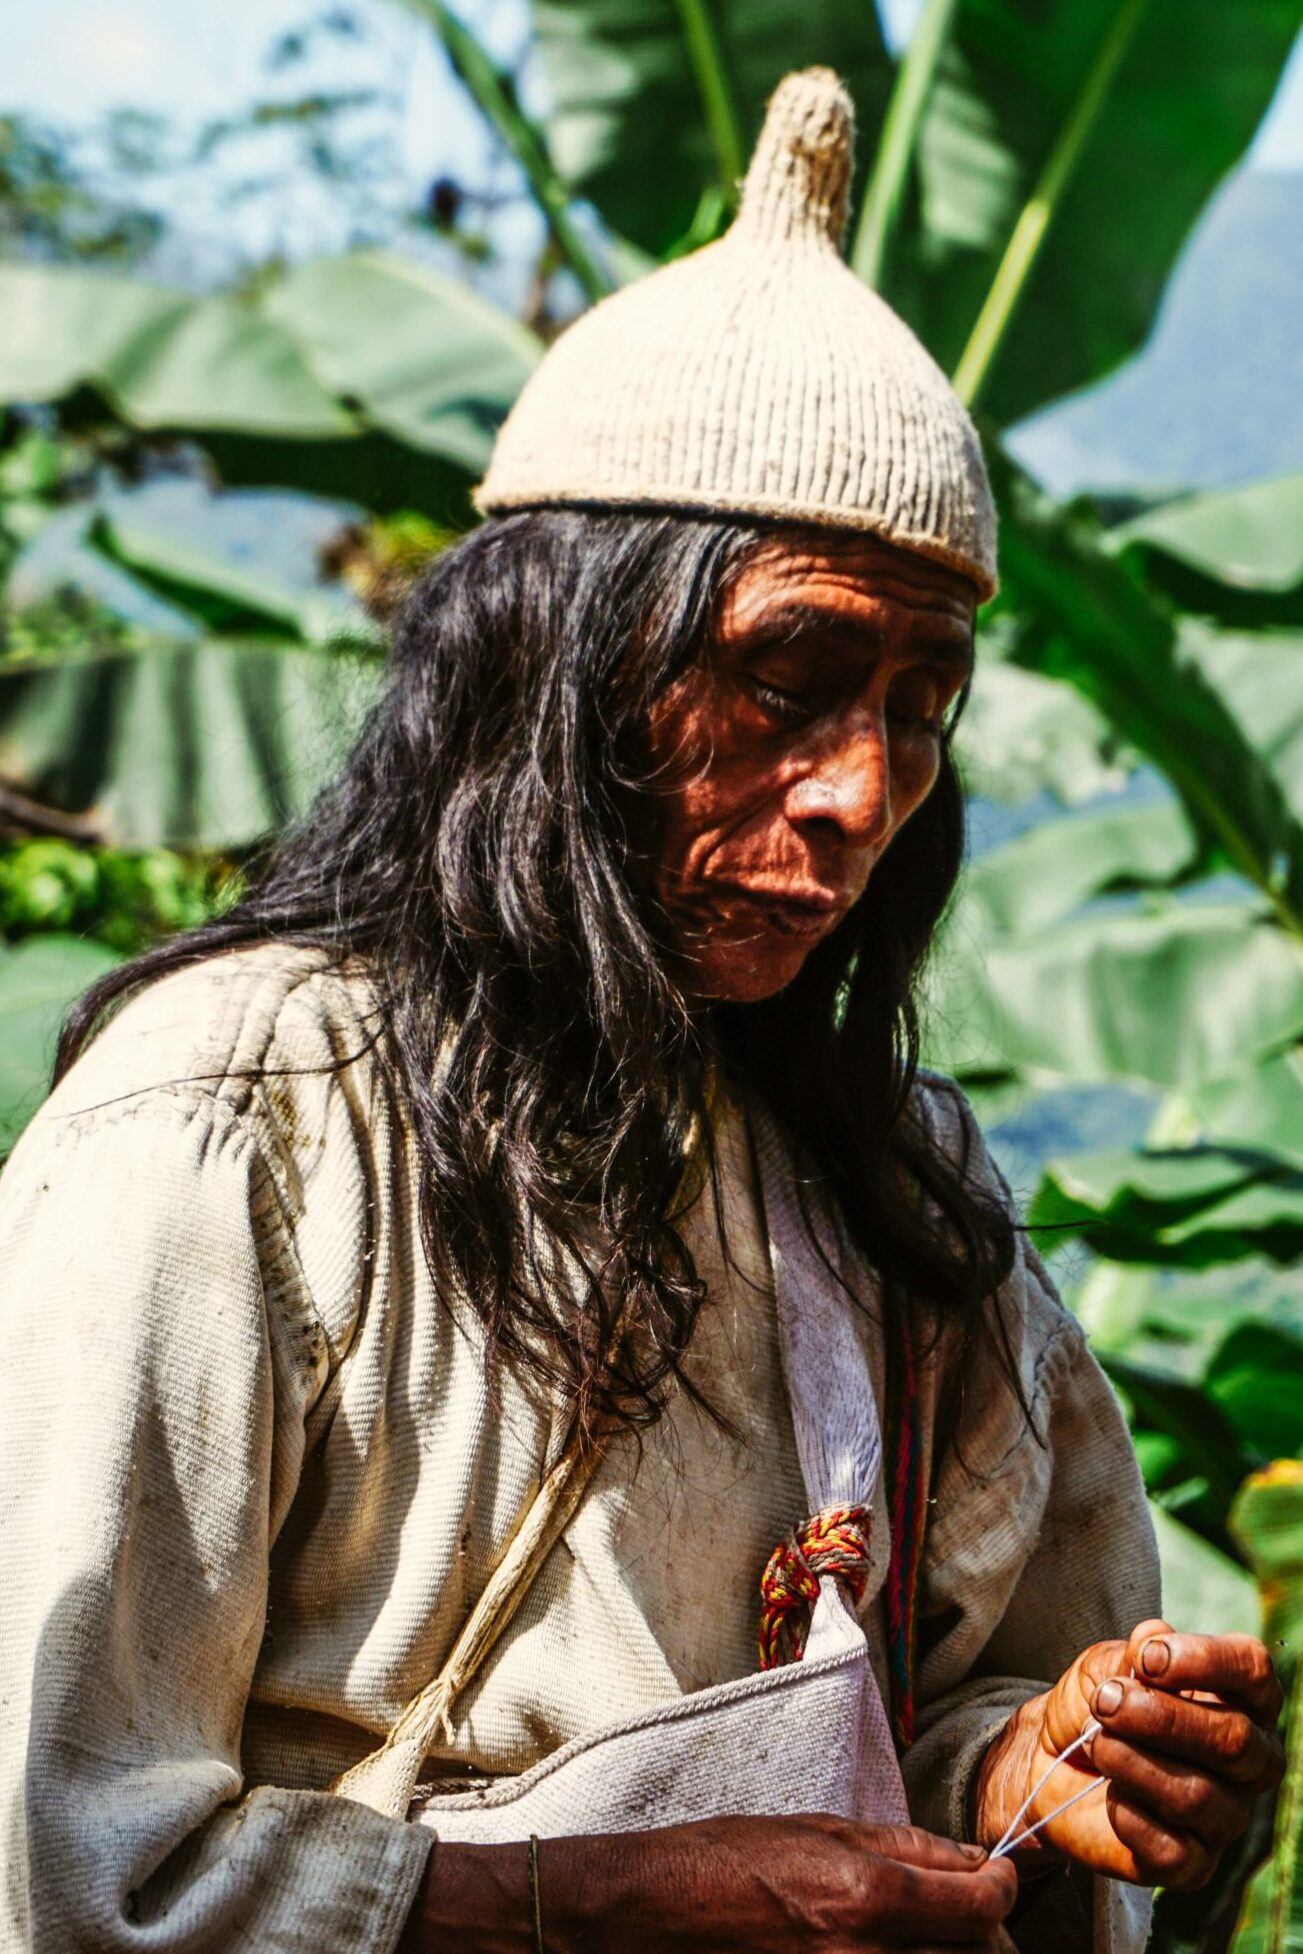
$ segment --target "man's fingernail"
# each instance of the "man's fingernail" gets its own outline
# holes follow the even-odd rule
[[[1171,1655],[1170,1646],[1162,1638],[1152,1638],[1143,1645],[1141,1653],[1141,1664],[1146,1674],[1153,1676],[1161,1676],[1170,1665]]]
[[[974,1860],[982,1860],[987,1856],[985,1849],[974,1843],[962,1843],[960,1849],[965,1856]]]
[[[1096,1693],[1093,1708],[1096,1715],[1111,1715],[1120,1708],[1124,1697],[1124,1688],[1121,1682],[1116,1680],[1108,1680],[1101,1685]]]

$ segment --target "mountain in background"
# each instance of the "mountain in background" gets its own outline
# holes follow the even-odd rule
[[[1242,170],[1227,180],[1205,211],[1172,277],[1151,338],[1140,354],[1108,379],[1024,422],[1009,443],[1021,461],[1056,495],[1085,491],[1156,497],[1188,489],[1227,487],[1303,470],[1303,173]]]

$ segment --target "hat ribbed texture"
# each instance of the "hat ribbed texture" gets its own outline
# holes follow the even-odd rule
[[[807,522],[869,532],[959,569],[989,598],[996,586],[994,509],[976,430],[945,377],[907,326],[847,268],[841,257],[852,157],[853,117],[848,93],[831,70],[813,69],[786,77],[773,96],[732,227],[723,238],[602,301],[562,334],[533,373],[501,429],[476,503],[486,513],[547,506],[666,508]]]

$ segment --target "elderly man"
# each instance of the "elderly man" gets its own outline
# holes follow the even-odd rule
[[[1024,1240],[959,1093],[917,1069],[912,983],[958,873],[963,815],[949,739],[969,681],[975,607],[994,587],[994,519],[976,436],[946,382],[905,328],[840,263],[851,129],[836,78],[813,71],[778,90],[731,235],[597,307],[550,351],[503,430],[481,499],[490,520],[436,563],[400,628],[389,689],[339,780],[235,911],[103,981],[69,1026],[58,1085],[3,1177],[5,1946],[41,1954],[132,1954],[826,1950],[996,1944],[1139,1948],[1148,1886],[1202,1881],[1278,1769],[1276,1684],[1258,1642],[1175,1632],[1160,1620],[1154,1548],[1125,1430],[1106,1385]]]

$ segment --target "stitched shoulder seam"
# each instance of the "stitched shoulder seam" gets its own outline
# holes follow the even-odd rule
[[[279,1175],[254,1125],[258,1117],[252,1109],[238,1110],[227,1101],[196,1091],[190,1083],[146,1087],[143,1091],[53,1117],[46,1135],[54,1151],[88,1132],[138,1121],[156,1121],[161,1128],[184,1129],[196,1121],[203,1122],[216,1140],[252,1157],[249,1215],[255,1246],[269,1263],[264,1282],[265,1299],[289,1326],[283,1272],[288,1268],[325,1349],[331,1349],[329,1336],[303,1269],[293,1232],[286,1221],[291,1207]],[[259,1198],[259,1181],[270,1198]],[[272,1282],[273,1271],[282,1278]]]

